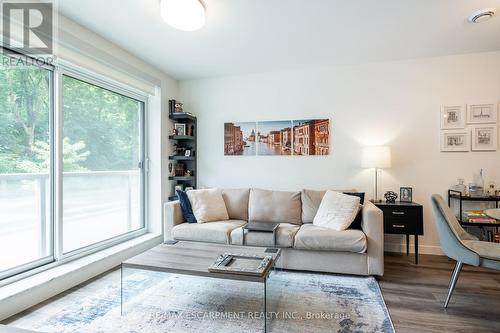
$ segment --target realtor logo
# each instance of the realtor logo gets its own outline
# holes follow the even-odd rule
[[[3,20],[2,25],[4,41],[4,45],[10,49],[28,55],[47,55],[53,53],[53,6],[52,2],[34,2],[12,1],[1,1],[2,7],[1,6]]]

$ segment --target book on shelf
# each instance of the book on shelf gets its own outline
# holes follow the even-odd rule
[[[472,223],[492,223],[492,224],[497,222],[497,220],[486,215],[483,211],[478,210],[474,210],[472,211],[464,211],[463,213],[463,217],[467,222]]]

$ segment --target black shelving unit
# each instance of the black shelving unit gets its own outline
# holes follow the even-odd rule
[[[175,166],[178,162],[184,164],[186,169],[193,172],[193,176],[188,176],[184,175],[180,176],[169,176],[168,178],[172,185],[172,195],[167,198],[170,201],[178,200],[175,194],[175,186],[179,185],[183,185],[183,187],[192,187],[195,189],[197,186],[197,117],[184,113],[175,113],[169,115],[169,119],[176,123],[182,123],[187,125],[193,125],[193,131],[192,135],[170,135],[169,139],[172,144],[177,144],[177,147],[189,149],[191,150],[191,156],[177,155],[171,155],[168,159],[173,164],[173,168],[175,171]]]
[[[460,191],[452,190],[448,190],[448,206],[451,207],[452,199],[458,201],[459,205],[459,215],[457,218],[461,224],[461,225],[466,226],[471,226],[494,227],[498,228],[500,225],[500,221],[497,221],[497,223],[473,223],[463,220],[463,201],[478,202],[491,202],[495,203],[495,208],[499,208],[500,196],[484,196],[478,197],[464,196]]]

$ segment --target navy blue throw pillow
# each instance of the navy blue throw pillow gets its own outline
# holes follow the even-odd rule
[[[360,210],[354,220],[351,224],[349,228],[350,229],[356,229],[361,230],[362,215]],[[354,196],[356,196],[360,198],[360,204],[362,205],[364,204],[365,194],[364,192],[344,192],[344,194]]]
[[[197,221],[193,213],[191,204],[186,193],[186,192],[180,190],[176,190],[176,193],[179,199],[182,212],[185,219],[186,219],[187,223],[197,223]]]

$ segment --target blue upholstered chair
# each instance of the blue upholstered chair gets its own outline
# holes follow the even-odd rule
[[[432,195],[432,206],[439,238],[442,250],[448,257],[456,261],[456,265],[450,280],[448,295],[444,304],[445,309],[447,307],[458,279],[463,264],[500,270],[500,244],[476,240],[477,238],[469,234],[463,229],[452,211],[440,195]]]

